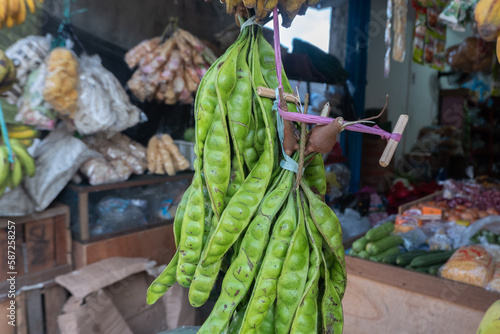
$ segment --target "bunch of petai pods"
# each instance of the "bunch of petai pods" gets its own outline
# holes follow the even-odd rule
[[[298,187],[296,173],[280,168],[281,152],[272,100],[260,97],[256,92],[259,86],[275,89],[278,85],[273,49],[264,38],[260,27],[252,25],[244,28],[236,42],[212,66],[202,80],[195,100],[196,134],[196,151],[195,172],[192,183],[179,204],[174,222],[174,230],[177,252],[169,264],[148,289],[147,302],[152,304],[177,282],[184,287],[189,287],[189,301],[196,308],[207,302],[219,274],[223,276],[221,291],[210,315],[198,333],[341,333],[343,326],[342,299],[346,284],[346,275],[340,223],[334,213],[323,201],[326,185],[322,155],[311,157]],[[284,91],[292,93],[291,86],[284,75]],[[296,111],[296,105],[288,103],[288,110]]]

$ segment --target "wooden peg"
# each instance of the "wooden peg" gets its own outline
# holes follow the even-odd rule
[[[257,94],[262,97],[270,98],[271,99],[275,99],[276,97],[275,91],[272,89],[261,86],[257,88]],[[286,101],[288,102],[295,103],[298,99],[294,94],[284,92],[283,94]]]
[[[387,167],[391,160],[398,145],[398,142],[393,139],[389,139],[384,151],[378,163],[383,167]],[[404,114],[399,116],[399,118],[393,131],[393,134],[403,134],[409,118],[409,116]]]

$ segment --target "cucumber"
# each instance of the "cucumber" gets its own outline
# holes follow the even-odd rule
[[[371,241],[375,241],[381,239],[386,236],[387,236],[394,231],[394,223],[392,222],[387,222],[383,224],[368,231],[365,236],[366,240]]]
[[[370,257],[370,260],[378,262],[383,262],[383,260],[386,256],[393,255],[400,253],[400,250],[398,246],[395,246],[388,249],[377,255],[373,256]]]
[[[368,259],[369,256],[368,253],[364,250],[358,253],[358,257],[365,259]]]
[[[364,250],[365,250],[366,245],[368,242],[369,241],[365,238],[367,237],[361,237],[361,238],[352,243],[352,250],[353,248],[356,252],[360,252]]]
[[[393,235],[389,235],[379,240],[373,242],[369,242],[366,246],[366,249],[369,255],[377,255],[390,248],[403,244],[403,240],[401,237]]]
[[[352,256],[358,256],[358,252],[356,252],[352,247],[349,251],[349,255]]]
[[[415,267],[428,267],[432,265],[440,264],[445,262],[451,257],[454,252],[453,250],[451,251],[442,251],[439,253],[427,254],[418,256],[415,258],[410,262],[410,266]]]
[[[429,266],[428,272],[429,274],[434,275],[438,275],[439,270],[442,266],[442,264],[437,264],[439,265],[434,265],[430,267]]]
[[[404,268],[406,269],[418,272],[424,273],[428,273],[430,267],[420,267],[416,268],[409,265]]]
[[[410,264],[411,261],[416,257],[422,255],[429,253],[428,252],[424,250],[414,250],[416,251],[411,251],[403,253],[399,255],[398,256],[396,260],[396,265],[404,267]]]
[[[396,254],[387,255],[382,259],[382,263],[388,264],[392,264],[393,266],[396,262],[396,260],[400,253],[399,252]]]

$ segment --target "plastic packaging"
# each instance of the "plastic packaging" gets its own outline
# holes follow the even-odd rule
[[[88,178],[89,184],[93,185],[97,185],[122,181],[128,179],[129,175],[125,178],[121,178],[119,174],[115,170],[113,166],[104,159],[105,158],[99,157],[101,158],[92,158],[88,160],[80,167],[80,171]]]
[[[391,37],[391,23],[393,11],[392,8],[392,0],[388,0],[387,2],[387,6],[386,11],[387,17],[385,33],[384,39],[385,41],[386,49],[384,61],[384,78],[388,78],[390,71],[390,56],[392,40]]]
[[[406,53],[406,30],[407,22],[408,4],[408,0],[394,0],[394,22],[393,26],[394,36],[393,50],[392,56],[393,60],[400,62],[404,62]]]
[[[427,236],[419,229],[413,229],[413,230],[400,234],[404,241],[404,247],[409,251],[417,249],[426,242],[427,238]]]
[[[63,48],[54,48],[46,59],[47,71],[47,75],[45,80],[44,99],[52,105],[54,109],[63,115],[67,115],[71,118],[74,118],[78,103],[78,87],[79,83],[78,68],[78,61],[76,56],[70,50]]]
[[[344,240],[354,237],[370,229],[371,225],[367,217],[363,217],[356,211],[352,209],[348,208],[344,212],[344,214],[339,214],[337,215],[342,227]]]
[[[25,86],[23,95],[18,99],[18,111],[15,117],[15,120],[24,124],[34,126],[39,129],[48,130],[54,129],[57,118],[57,113],[53,110],[51,105],[44,100],[43,93],[45,80],[46,68],[45,64],[41,64],[39,68],[30,73]]]
[[[472,246],[466,246],[458,249],[440,270],[440,276],[453,280],[462,282],[482,287],[486,287],[493,275],[494,269],[494,264],[492,256],[488,253],[484,247],[477,245]]]
[[[11,104],[17,104],[18,99],[21,95],[24,87],[28,79],[29,74],[40,66],[50,51],[51,45],[50,37],[36,36],[29,36],[19,40],[8,48],[5,52],[7,57],[9,57],[16,65],[16,75],[17,81],[12,88],[12,89],[5,93],[7,97],[7,101]]]

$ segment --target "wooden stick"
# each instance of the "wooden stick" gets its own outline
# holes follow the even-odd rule
[[[304,156],[306,143],[306,123],[301,123],[301,136],[300,141],[299,158],[299,162],[296,181],[295,192],[298,188],[303,174],[304,164]],[[308,113],[309,94],[305,94],[304,114]]]
[[[276,97],[275,91],[272,89],[261,86],[257,88],[257,94],[262,97],[270,98],[271,99],[275,99]],[[293,94],[284,92],[283,94],[286,101],[289,102],[294,103],[299,99]]]
[[[383,167],[387,167],[391,160],[398,145],[398,142],[390,138],[378,163]],[[399,118],[393,131],[393,133],[399,134],[403,134],[409,118],[410,116],[402,114]]]

